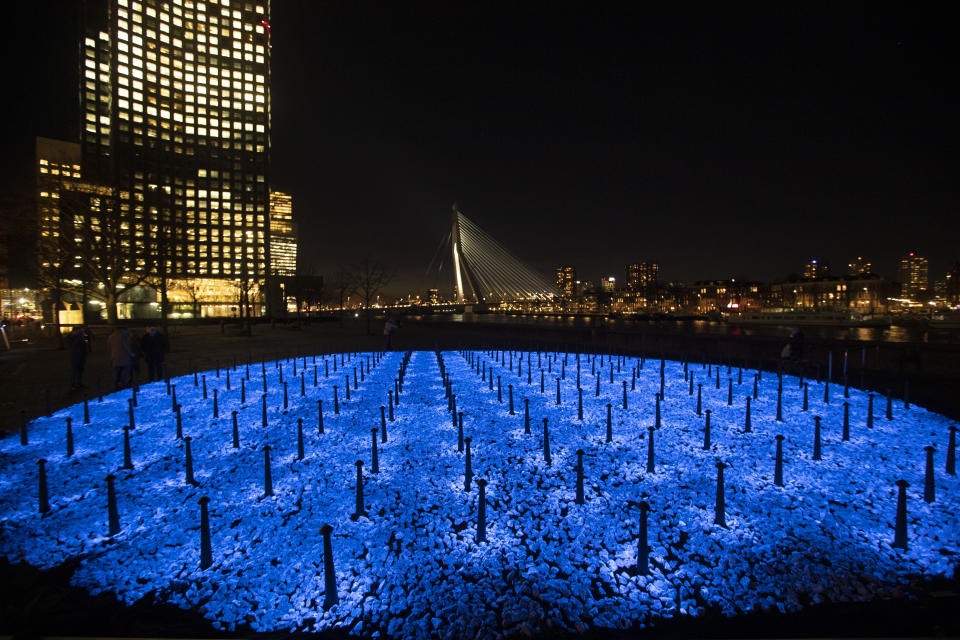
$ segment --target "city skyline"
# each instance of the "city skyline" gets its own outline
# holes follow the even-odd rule
[[[274,4],[270,26],[277,37],[273,51],[273,139],[271,183],[296,197],[295,220],[318,273],[327,274],[367,256],[377,256],[400,271],[391,291],[450,286],[425,277],[425,267],[446,229],[447,212],[453,201],[515,254],[549,278],[560,263],[573,263],[585,277],[620,272],[624,264],[645,258],[662,265],[661,279],[689,281],[733,277],[770,281],[799,270],[813,256],[840,269],[856,256],[865,256],[882,276],[895,279],[898,259],[912,249],[929,258],[930,280],[941,278],[956,258],[955,130],[945,79],[956,58],[938,17],[841,8],[823,21],[824,8],[771,8],[743,14],[705,10],[689,18],[622,7],[593,9],[559,4],[544,14],[531,8],[500,5],[460,8],[426,2],[408,7],[294,1]],[[28,92],[5,122],[10,151],[4,161],[4,197],[9,200],[30,177],[34,136],[76,140],[76,5],[39,2],[17,7],[19,29],[4,45],[32,60],[16,70],[12,83]]]

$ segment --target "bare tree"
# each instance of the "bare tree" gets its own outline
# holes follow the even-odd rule
[[[367,335],[371,334],[372,315],[373,311],[372,306],[384,289],[392,280],[394,276],[394,272],[386,268],[381,262],[366,258],[353,268],[356,279],[356,290],[365,311],[367,328]]]
[[[357,278],[352,272],[346,269],[340,269],[335,273],[332,284],[332,287],[338,299],[339,305],[339,326],[343,328],[343,317],[344,305],[349,296],[357,289]]]
[[[134,236],[120,216],[114,192],[103,189],[90,191],[76,189],[61,193],[61,228],[60,239],[66,252],[68,272],[76,270],[76,278],[81,284],[74,293],[84,297],[82,282],[98,283],[89,289],[87,295],[105,304],[108,324],[115,324],[117,320],[117,302],[127,292],[145,283],[156,263],[156,257],[150,257],[146,251],[138,264]]]

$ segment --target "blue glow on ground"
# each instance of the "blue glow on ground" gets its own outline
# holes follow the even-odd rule
[[[268,362],[268,428],[261,427],[261,365],[251,366],[246,405],[239,404],[242,366],[231,372],[233,389],[227,392],[225,376],[207,372],[208,401],[189,375],[171,380],[183,409],[183,434],[191,437],[197,487],[184,483],[184,444],[175,438],[175,418],[163,382],[142,386],[131,440],[134,470],[122,470],[128,390],[90,401],[92,424],[84,425],[82,404],[31,422],[27,447],[14,435],[0,442],[0,551],[8,560],[48,568],[79,557],[73,582],[94,592],[111,591],[130,604],[147,594],[200,612],[226,630],[245,625],[259,631],[342,628],[371,637],[493,637],[501,632],[631,626],[651,619],[703,613],[705,605],[731,615],[759,608],[794,611],[804,602],[867,600],[901,593],[910,575],[952,575],[960,554],[959,479],[943,472],[949,420],[896,401],[893,421],[885,420],[885,398],[875,398],[873,429],[866,429],[866,394],[850,389],[851,441],[841,443],[842,387],[831,385],[831,404],[823,405],[823,385],[811,381],[808,412],[801,412],[802,392],[795,377],[783,376],[785,422],[775,422],[777,375],[764,373],[752,415],[752,433],[743,433],[744,398],[752,392],[753,371],[745,371],[728,408],[726,368],[718,391],[699,365],[691,366],[711,411],[712,448],[702,451],[703,427],[679,363],[667,361],[663,426],[656,434],[656,471],[646,473],[647,427],[654,424],[654,394],[659,388],[659,360],[648,360],[622,411],[622,380],[630,381],[635,360],[628,358],[610,384],[607,359],[600,373],[601,397],[597,398],[589,360],[583,355],[584,421],[577,420],[575,355],[569,354],[558,407],[554,390],[562,353],[540,394],[536,352],[532,385],[527,385],[526,356],[521,375],[486,352],[473,352],[503,379],[503,404],[458,352],[443,353],[471,445],[474,477],[487,479],[487,543],[475,543],[477,487],[463,491],[463,467],[434,352],[414,352],[386,444],[378,442],[380,474],[371,475],[371,437],[403,356],[389,352],[346,402],[342,367],[333,372],[332,356],[317,356],[319,387],[313,388],[313,360],[308,356],[305,398],[289,361],[282,362],[291,407],[285,411],[276,366]],[[340,604],[324,612],[322,539],[319,528],[331,523]],[[892,549],[897,479],[908,480],[908,551]],[[209,496],[214,565],[200,571],[199,497]],[[650,576],[636,576],[640,500],[649,502]],[[108,538],[105,477],[115,473],[122,533]],[[713,525],[717,460],[725,461],[726,528]],[[923,502],[925,446],[935,445],[936,502]],[[37,510],[37,465],[45,457],[52,512],[42,517]],[[356,459],[363,459],[367,516],[353,521]],[[774,435],[785,434],[785,488],[773,486]],[[586,505],[575,505],[575,450],[584,449]],[[264,444],[271,445],[274,498],[262,498]],[[823,416],[823,461],[812,461],[813,415]],[[549,418],[552,465],[543,462],[542,418]],[[65,419],[73,417],[75,456],[65,457]],[[304,421],[306,459],[297,461],[297,417]],[[231,410],[238,410],[241,449],[232,449]],[[612,404],[614,442],[605,444],[607,402]],[[532,435],[523,434],[523,397],[529,399]],[[317,434],[317,399],[323,399],[325,434]],[[514,384],[516,415],[508,415],[507,384]],[[349,373],[372,354],[359,354],[345,365]],[[212,419],[213,388],[219,388],[219,419]],[[332,393],[338,384],[341,415],[334,415]]]

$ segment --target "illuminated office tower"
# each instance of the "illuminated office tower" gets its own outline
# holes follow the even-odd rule
[[[277,191],[272,191],[270,195],[270,274],[277,276],[291,276],[296,275],[297,260],[297,228],[292,216],[292,195]]]
[[[171,278],[203,280],[208,291],[211,280],[223,282],[222,298],[230,294],[234,281],[264,282],[269,269],[270,51],[269,0],[103,0],[85,4],[80,86],[82,163],[85,180],[113,188],[112,209],[121,222],[132,271],[162,273]]]
[[[929,283],[928,278],[928,260],[915,254],[915,252],[910,252],[907,256],[901,257],[899,265],[898,274],[901,285],[901,294],[904,298],[915,301],[919,299],[923,293],[927,291]]]

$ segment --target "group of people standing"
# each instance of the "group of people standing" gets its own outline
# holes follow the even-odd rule
[[[155,327],[148,328],[142,336],[124,327],[118,327],[107,337],[114,374],[114,386],[116,390],[136,381],[141,382],[140,365],[141,358],[145,360],[147,365],[147,377],[142,381],[147,382],[163,379],[163,361],[167,346],[166,337]]]
[[[148,382],[162,379],[164,375],[163,366],[167,345],[166,336],[155,327],[148,328],[141,334],[126,327],[115,327],[107,339],[114,378],[114,390],[119,389],[134,382]],[[92,352],[92,334],[85,326],[74,326],[66,339],[67,348],[70,355],[71,371],[71,388],[80,390],[85,386],[82,381],[87,355]],[[147,366],[147,378],[141,377],[141,360],[145,361]]]

